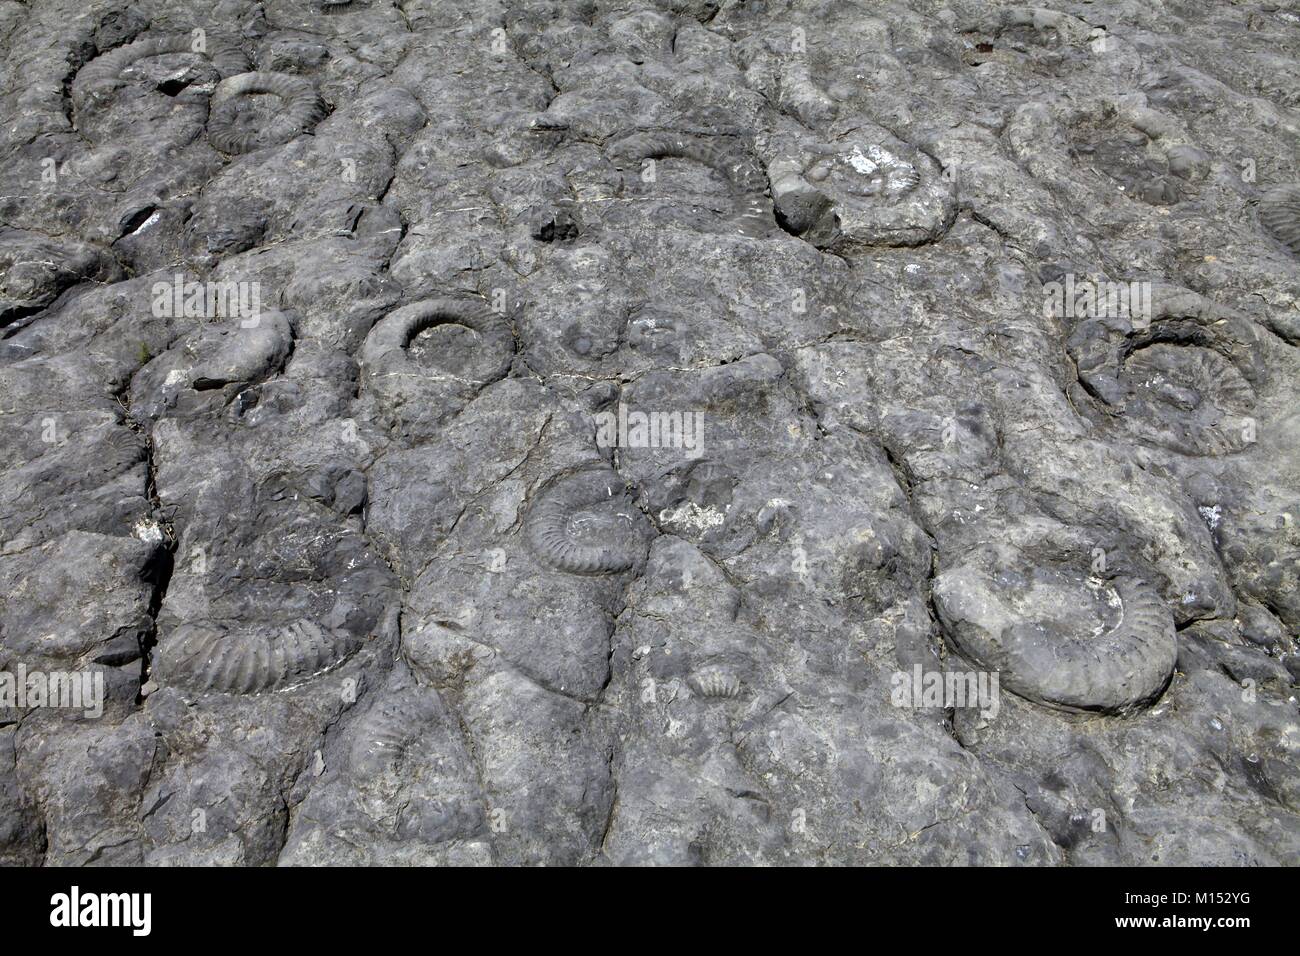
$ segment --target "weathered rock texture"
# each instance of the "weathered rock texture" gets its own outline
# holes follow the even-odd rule
[[[1300,13],[1292,3],[849,0],[0,0],[0,671],[89,671],[104,677],[103,715],[30,705],[0,710],[0,862],[62,864],[1300,864],[1296,634],[1300,634]],[[599,421],[621,412],[701,415],[702,443],[599,441]],[[997,672],[998,702],[899,700],[914,674]],[[1149,311],[1044,307],[1065,283],[1149,283]]]

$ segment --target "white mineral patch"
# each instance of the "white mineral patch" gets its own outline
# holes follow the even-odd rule
[[[851,154],[848,156],[847,161],[855,170],[864,175],[868,176],[874,174],[879,165],[862,154],[860,148],[855,146]]]
[[[161,527],[158,522],[150,518],[140,518],[132,527],[132,535],[147,544],[158,544],[162,542],[164,535]]]
[[[139,226],[135,229],[132,235],[137,235],[145,231],[157,223],[160,219],[160,212],[154,212]]]
[[[685,502],[676,509],[664,509],[659,516],[661,521],[684,524],[689,528],[698,532],[703,532],[725,523],[725,515],[711,507],[702,507],[692,502]]]
[[[873,144],[866,147],[865,154],[861,148],[855,145],[851,153],[846,160],[855,170],[864,175],[873,175],[880,167],[898,165],[899,161],[895,155],[882,147]]]

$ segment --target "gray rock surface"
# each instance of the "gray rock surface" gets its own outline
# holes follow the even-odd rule
[[[0,864],[1300,864],[1300,351],[1300,9],[1293,2],[853,0],[0,0],[0,797]],[[6,673],[93,677],[101,712],[4,695]],[[1121,284],[1125,303],[1054,295]]]

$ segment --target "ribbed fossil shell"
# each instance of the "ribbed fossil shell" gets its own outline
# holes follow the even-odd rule
[[[632,567],[638,556],[638,540],[635,510],[625,495],[622,479],[608,467],[596,466],[555,479],[537,495],[527,520],[527,540],[536,554],[551,567],[573,574],[602,574],[622,572]]]
[[[53,492],[66,483],[70,486],[94,480],[104,482],[133,469],[147,460],[147,447],[140,435],[131,429],[123,426],[113,426],[92,436],[81,435],[82,448],[89,442],[94,451],[86,463],[75,470],[68,470],[60,474],[48,476],[38,485],[43,493]]]
[[[462,326],[473,331],[478,339],[472,367],[458,369],[455,377],[468,382],[483,382],[493,380],[508,371],[515,349],[513,334],[507,320],[478,301],[454,299],[431,299],[405,306],[389,314],[372,328],[361,350],[361,364],[365,376],[399,373],[426,379],[437,377],[413,361],[407,351],[413,339],[425,330],[442,325]]]
[[[1260,199],[1259,214],[1260,221],[1268,233],[1284,245],[1293,253],[1300,255],[1300,184],[1286,184],[1273,187]]]
[[[377,701],[358,723],[350,752],[350,766],[353,774],[360,777],[375,776],[394,767],[426,728],[438,718],[440,709],[436,692],[428,688],[412,687]]]
[[[219,74],[224,78],[229,78],[252,71],[252,63],[249,56],[235,46],[217,50],[212,54],[211,59]]]
[[[1172,617],[1155,589],[1135,576],[1120,577],[1106,585],[1090,588],[1082,575],[1035,567],[1016,581],[999,570],[988,572],[966,565],[940,573],[934,585],[935,606],[951,642],[976,665],[999,673],[1001,686],[1031,700],[1063,710],[1122,714],[1155,699],[1167,684],[1178,653]],[[1090,603],[1119,610],[1112,625],[1099,625],[1091,634],[1079,609]]]
[[[738,224],[743,235],[761,236],[774,227],[771,201],[767,196],[768,184],[765,172],[742,148],[732,144],[722,144],[673,132],[661,131],[634,134],[620,141],[610,149],[615,158],[634,161],[648,159],[671,158],[688,159],[711,168],[724,177],[738,194]]]
[[[323,628],[312,621],[301,619],[282,626],[255,626],[232,630],[220,627],[181,626],[165,641],[161,648],[160,677],[189,691],[247,695],[281,690],[293,687],[340,664],[360,648],[361,642],[344,631]]]
[[[1242,420],[1257,402],[1253,387],[1230,361],[1212,349],[1157,342],[1131,354],[1126,360],[1121,374],[1129,389],[1129,397],[1122,408],[1127,419],[1149,441],[1192,455],[1219,455],[1241,451],[1249,444],[1242,432]]]
[[[507,357],[513,350],[513,337],[508,322],[481,302],[456,299],[431,299],[405,306],[391,313],[374,326],[367,338],[362,350],[361,358],[363,365],[373,365],[386,355],[405,350],[416,336],[427,329],[440,325],[459,325],[471,329],[480,336],[482,348],[492,354],[501,353]]]
[[[695,672],[688,678],[688,684],[695,693],[704,698],[714,698],[731,699],[740,697],[743,689],[741,680],[727,669],[718,667],[706,667]]]
[[[514,360],[515,339],[507,318],[489,309],[482,300],[445,298],[420,301],[391,312],[372,328],[360,351],[361,385],[373,396],[386,424],[404,429],[413,435],[424,435],[444,417],[463,405],[482,387],[505,376]],[[474,334],[443,338],[441,332],[415,342],[425,331],[446,326],[467,329]]]
[[[287,142],[314,127],[325,115],[325,107],[312,84],[302,78],[286,74],[267,72],[250,72],[222,81],[213,95],[208,125],[208,137],[213,146],[225,153],[236,154]],[[275,116],[264,122],[249,108],[246,99],[259,94],[273,95],[281,100],[281,108]]]
[[[194,49],[194,40],[189,34],[173,36],[141,38],[105,53],[86,64],[75,77],[72,90],[74,101],[79,109],[91,98],[110,94],[122,85],[121,74],[132,64],[142,59],[169,54],[186,53],[208,57],[223,77],[248,69],[249,63],[247,56],[230,41],[208,37],[206,52],[202,53]]]
[[[89,97],[111,92],[121,86],[121,74],[131,64],[144,58],[172,53],[193,52],[191,40],[188,36],[152,37],[139,39],[105,53],[86,64],[78,73],[73,84],[73,96],[79,107]]]

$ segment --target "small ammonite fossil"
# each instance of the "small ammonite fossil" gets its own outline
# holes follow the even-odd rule
[[[742,696],[743,688],[741,680],[729,669],[717,666],[706,666],[692,673],[688,680],[688,685],[700,697],[708,699],[732,699]]]
[[[430,688],[413,686],[384,697],[375,703],[358,723],[350,751],[350,769],[354,776],[365,777],[375,776],[398,765],[426,728],[438,719],[441,709],[437,692]]]
[[[910,192],[919,185],[921,178],[914,165],[878,145],[870,144],[864,149],[856,146],[840,159],[858,174],[860,182],[848,187],[848,191],[860,196],[881,196],[895,198]]]

